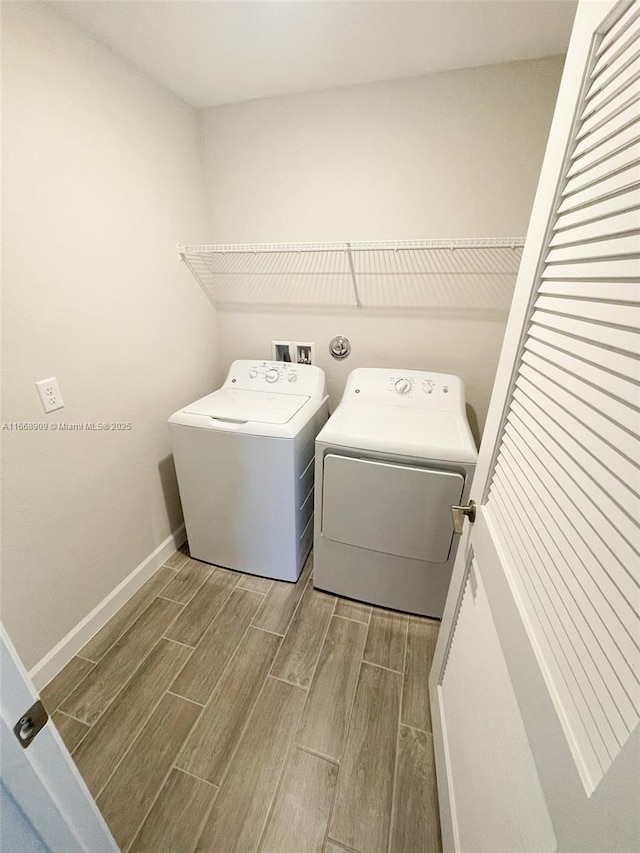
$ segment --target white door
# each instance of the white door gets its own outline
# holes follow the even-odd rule
[[[18,741],[12,728],[38,698],[25,670],[4,630],[0,627],[0,805],[2,815],[1,850],[61,853],[117,853],[118,848],[53,724],[49,720],[25,750]]]
[[[639,478],[640,174],[640,2],[583,2],[578,10],[515,293],[471,497],[477,505],[476,521],[465,525],[430,678],[430,686],[444,850],[448,853],[637,853],[640,849],[640,596]]]

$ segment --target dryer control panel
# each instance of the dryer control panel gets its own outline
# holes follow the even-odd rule
[[[398,406],[438,411],[465,412],[464,384],[460,378],[454,375],[411,370],[376,368],[357,368],[350,373],[346,384],[343,400],[349,400],[351,405],[361,403]]]
[[[326,395],[324,370],[316,366],[270,361],[236,360],[232,364],[223,387],[239,390],[267,391],[274,393],[303,395],[313,397],[318,395],[320,399]]]

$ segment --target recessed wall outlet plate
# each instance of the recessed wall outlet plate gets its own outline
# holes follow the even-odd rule
[[[291,362],[295,360],[293,356],[293,344],[289,341],[284,341],[272,340],[272,361]]]
[[[315,363],[315,342],[288,341],[272,340],[272,360],[277,361],[311,365]]]
[[[63,408],[64,404],[56,378],[54,377],[47,379],[35,382],[45,413],[48,413]]]
[[[294,361],[297,363],[310,365],[315,364],[315,343],[311,342],[293,342],[294,354]]]

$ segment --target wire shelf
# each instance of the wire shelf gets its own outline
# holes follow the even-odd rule
[[[305,307],[409,308],[508,310],[525,241],[520,238],[474,238],[425,240],[292,243],[225,244],[178,246],[179,254],[214,305],[221,306],[261,305]]]

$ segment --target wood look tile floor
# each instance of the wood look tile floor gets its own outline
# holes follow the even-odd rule
[[[175,553],[42,692],[41,697],[123,852],[143,853],[440,853],[441,847],[427,682],[439,623],[342,599],[313,588],[311,556],[296,585],[231,572],[190,559],[186,546]]]

